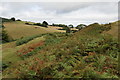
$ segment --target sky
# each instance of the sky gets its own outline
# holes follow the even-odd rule
[[[36,0],[32,1],[32,0],[28,2],[28,0],[21,0],[18,2],[14,0],[2,0],[0,6],[0,17],[3,17],[8,18],[15,17],[16,19],[20,19],[26,21],[38,22],[43,23],[41,22],[46,21],[50,24],[54,23],[61,24],[68,24],[66,25],[73,24],[75,26],[79,24],[87,24],[85,25],[91,24],[97,22],[101,24],[117,21],[118,19],[118,1],[116,0],[111,0],[111,2],[108,2],[108,0],[105,0],[101,2],[100,0],[95,0],[97,1],[92,0],[84,1],[83,0],[74,2],[76,1],[69,0],[69,2],[64,0],[65,1],[60,1],[58,0],[57,2],[52,0],[53,1],[37,1],[39,0],[35,1]]]

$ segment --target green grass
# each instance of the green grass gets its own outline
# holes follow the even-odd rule
[[[45,40],[44,37],[40,37],[36,38],[32,40],[26,44],[20,45],[21,46],[16,46],[16,41],[8,43],[2,44],[2,59],[4,64],[11,64],[11,65],[17,62],[17,61],[21,61],[22,59],[17,55],[17,51],[21,49],[26,46],[30,46],[29,45],[37,43],[42,40]]]

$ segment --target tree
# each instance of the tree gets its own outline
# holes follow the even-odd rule
[[[79,26],[78,24],[76,28],[80,30],[87,25],[82,24],[79,24]]]
[[[45,21],[44,20],[42,24],[44,24],[48,25],[49,24]]]
[[[54,22],[53,24],[52,22],[52,26],[55,26]]]
[[[15,21],[15,18],[13,17],[10,19],[13,21]]]
[[[43,27],[47,27],[48,23],[45,21],[43,21],[42,25]]]
[[[67,26],[71,27],[69,28],[73,28],[73,25],[71,24]]]
[[[5,29],[5,27],[2,23],[2,32],[1,30],[0,35],[3,35],[1,36],[2,42],[3,43],[9,42],[13,40],[12,37],[10,37]]]
[[[65,30],[66,28],[66,33],[70,33],[71,31],[70,27],[66,26]]]

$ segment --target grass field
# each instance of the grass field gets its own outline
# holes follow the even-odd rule
[[[66,32],[63,30],[56,30],[60,27],[51,27],[51,26],[47,28],[42,27],[38,26],[30,25],[26,25],[25,22],[19,21],[15,21],[17,22],[8,22],[4,23],[4,27],[5,26],[8,33],[13,39],[17,39],[23,37],[30,36],[38,34],[48,33],[57,32]],[[36,27],[38,28],[35,28]]]

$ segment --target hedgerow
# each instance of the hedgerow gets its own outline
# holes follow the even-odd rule
[[[45,34],[39,34],[41,35],[36,35],[28,37],[25,37],[16,41],[16,45],[18,46],[26,43],[34,39],[35,38],[43,36]]]

